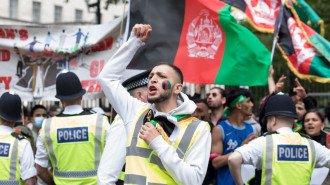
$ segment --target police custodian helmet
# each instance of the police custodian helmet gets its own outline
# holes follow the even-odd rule
[[[65,72],[67,73],[62,73],[57,77],[56,82],[56,93],[55,97],[61,100],[72,100],[80,97],[86,93],[86,90],[83,89],[80,81],[78,77],[75,73],[71,72]]]
[[[271,116],[273,115],[277,115],[291,117],[295,119],[298,119],[296,112],[295,104],[289,96],[283,94],[281,95],[275,95],[270,97],[265,106],[265,117]]]
[[[5,120],[13,123],[21,120],[21,116],[22,106],[21,98],[16,94],[9,92],[5,92],[0,98],[0,117]]]

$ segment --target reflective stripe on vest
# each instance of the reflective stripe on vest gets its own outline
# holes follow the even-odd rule
[[[149,162],[156,165],[161,169],[165,171],[167,171],[166,170],[162,163],[160,158],[156,155],[152,154],[153,150],[148,148],[137,147],[138,138],[139,132],[143,124],[143,121],[146,114],[149,110],[150,109],[146,109],[141,115],[137,121],[133,132],[131,143],[127,148],[126,156],[136,156],[148,159],[150,158]],[[197,121],[192,121],[187,127],[180,141],[176,150],[177,153],[180,159],[183,159],[186,153],[191,142],[193,136],[198,126],[201,121],[199,120],[195,120]],[[147,182],[146,176],[125,173],[125,184],[146,184]],[[159,183],[147,183],[150,184],[160,185]]]
[[[11,141],[8,141],[11,143],[7,143],[5,142],[2,144],[10,144],[10,148],[7,154],[8,154],[8,156],[3,158],[9,162],[6,162],[8,166],[4,168],[1,171],[2,175],[4,175],[5,171],[9,172],[7,178],[7,179],[4,179],[0,180],[0,185],[4,184],[20,184],[19,178],[21,178],[18,175],[17,179],[16,176],[17,172],[19,174],[19,169],[17,168],[18,164],[18,160],[19,144],[19,140],[10,135],[7,137],[10,137]],[[9,167],[9,171],[5,170],[4,169],[7,169],[9,165]],[[9,161],[7,157],[9,157],[10,155],[10,157]],[[2,164],[4,164],[3,162]],[[1,168],[1,164],[0,166]],[[6,178],[6,176],[4,177]]]
[[[86,171],[59,171],[57,165],[57,160],[54,151],[53,143],[51,139],[51,126],[52,118],[47,119],[45,125],[44,124],[45,135],[45,139],[46,143],[48,146],[49,153],[52,158],[54,162],[54,175],[58,177],[75,178],[79,178],[95,176],[97,175],[97,170],[99,165],[100,159],[100,155],[99,153],[101,150],[102,131],[103,125],[103,116],[99,114],[97,114],[97,119],[96,124],[94,141],[95,149],[95,155],[94,153],[95,158],[94,167],[96,167],[92,170]]]
[[[146,176],[137,175],[129,174],[130,175],[125,174],[125,179],[124,183],[125,182],[124,184],[137,184],[139,185],[146,184]],[[148,185],[166,185],[168,184],[156,183],[150,183],[149,181]],[[126,178],[129,177],[129,180],[127,179]]]
[[[278,173],[282,167],[278,166],[275,167],[281,167],[278,169],[273,169],[275,168],[273,162],[277,160],[278,160],[276,164],[278,165],[283,162],[284,166],[283,160],[280,156],[278,149],[280,147],[282,146],[291,147],[291,152],[288,148],[288,154],[286,150],[285,149],[285,154],[281,154],[286,156],[282,158],[287,158],[288,162],[290,162],[286,164],[293,164],[296,162],[297,165],[301,163],[299,162],[304,159],[305,164],[309,164],[308,163],[309,160],[305,160],[305,157],[300,160],[298,159],[298,155],[297,151],[300,151],[298,150],[294,151],[294,147],[298,146],[299,147],[307,147],[307,150],[310,151],[311,155],[308,154],[308,157],[311,157],[310,164],[311,162],[310,171],[311,172],[312,172],[314,168],[316,160],[316,156],[314,144],[312,140],[304,138],[302,138],[302,140],[306,139],[304,145],[302,142],[299,146],[299,144],[292,144],[277,142],[275,143],[278,148],[275,148],[274,147],[274,140],[273,136],[276,137],[277,133],[273,135],[267,135],[266,137],[266,141],[264,151],[263,167],[262,174],[263,172],[262,177],[261,184],[270,185],[275,182],[279,183],[279,182],[273,179],[273,170],[277,171],[277,179],[282,173]],[[276,150],[276,154],[277,156],[274,156],[274,150]],[[307,175],[311,175],[311,173],[309,174],[304,174]],[[308,150],[308,146],[306,145],[309,145],[309,150]],[[302,167],[304,166],[300,166],[298,167]],[[279,139],[279,136],[278,138],[275,139]],[[299,175],[299,172],[295,172],[298,173]],[[283,178],[280,179],[284,179],[284,176]],[[306,142],[307,139],[308,142]]]
[[[15,139],[15,143],[14,141],[11,157],[10,162],[10,175],[9,180],[14,180],[16,179],[17,163],[18,146],[18,139]]]
[[[19,185],[19,180],[0,180],[0,185]]]
[[[267,135],[266,138],[266,155],[265,172],[265,185],[271,185],[272,172],[273,160],[273,140],[272,135]]]

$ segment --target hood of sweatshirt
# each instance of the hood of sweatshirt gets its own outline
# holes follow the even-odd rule
[[[163,117],[167,117],[167,120],[173,123],[177,126],[178,126],[178,123],[176,118],[172,116],[177,115],[179,115],[192,114],[195,110],[197,106],[196,105],[193,101],[189,99],[187,95],[181,92],[178,96],[177,103],[178,103],[178,107],[174,109],[167,113],[161,112],[158,111],[154,106],[154,104],[149,104],[149,108],[152,109],[155,117],[161,116]]]

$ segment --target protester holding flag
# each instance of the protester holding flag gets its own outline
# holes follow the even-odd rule
[[[149,76],[148,93],[148,103],[144,103],[132,97],[124,88],[120,83],[120,79],[125,69],[138,49],[150,38],[151,32],[151,26],[138,24],[133,27],[131,35],[129,39],[116,53],[103,69],[99,76],[99,80],[103,90],[113,107],[130,129],[128,136],[127,147],[125,177],[125,184],[145,184],[149,183],[172,184],[202,184],[206,172],[210,151],[211,143],[210,128],[206,122],[198,120],[190,115],[196,110],[196,106],[182,91],[183,76],[180,70],[175,66],[170,64],[164,63],[157,65],[153,68]],[[160,134],[152,122],[156,122],[165,130],[166,134],[169,138],[169,143]]]

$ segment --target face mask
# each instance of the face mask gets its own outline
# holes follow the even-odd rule
[[[37,128],[41,128],[42,126],[42,122],[43,124],[44,117],[35,117],[34,119],[34,123]]]

